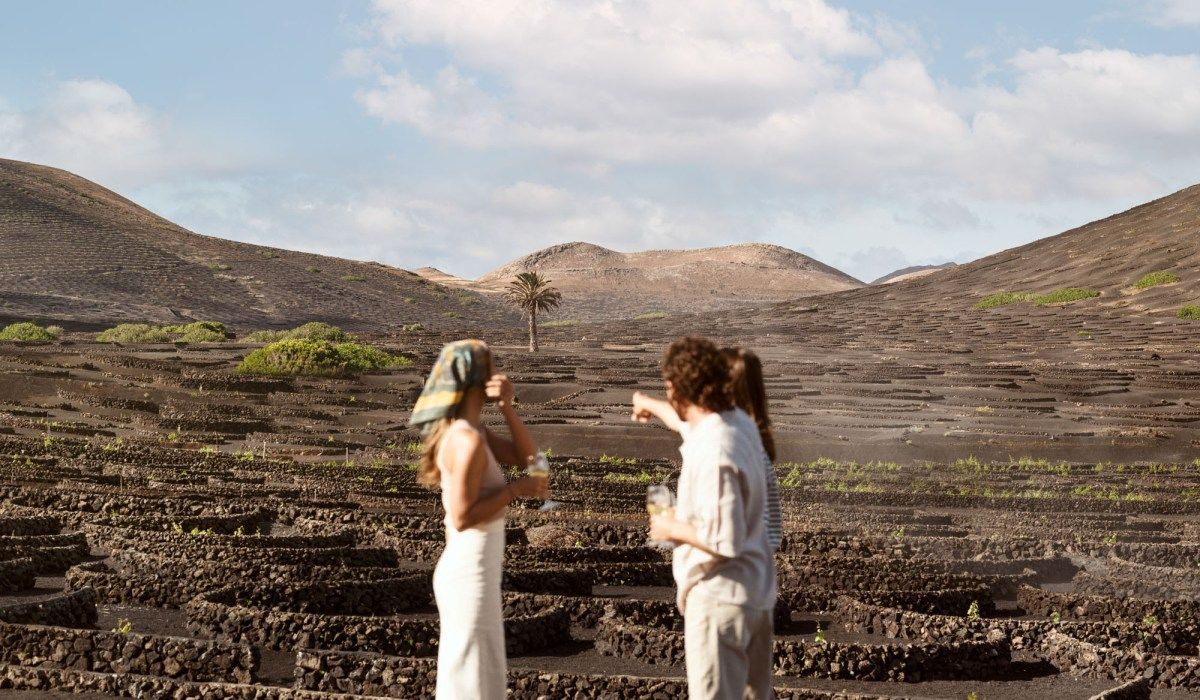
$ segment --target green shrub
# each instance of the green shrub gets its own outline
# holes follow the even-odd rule
[[[558,320],[554,320],[545,322],[541,324],[543,328],[558,328],[578,326],[579,322],[578,320],[570,319],[562,319]]]
[[[412,324],[407,324],[402,326],[402,330],[405,332],[421,332],[426,330],[424,325],[420,323],[414,323]]]
[[[638,315],[634,317],[634,320],[654,320],[666,318],[668,314],[662,311],[650,311]]]
[[[987,296],[981,299],[975,306],[978,309],[984,310],[1004,306],[1015,303],[1029,301],[1032,295],[1025,292],[999,292]]]
[[[1173,273],[1168,271],[1157,271],[1146,274],[1137,281],[1134,286],[1138,289],[1147,289],[1156,286],[1175,283],[1179,282],[1179,277]]]
[[[1189,320],[1200,320],[1200,305],[1189,305],[1181,308],[1178,314],[1178,318]]]
[[[18,322],[7,326],[0,331],[0,341],[53,341],[61,335],[62,329],[56,326],[45,328],[31,322]]]
[[[163,343],[170,342],[170,335],[162,328],[146,324],[128,323],[119,325],[101,332],[95,337],[98,342],[124,343]]]
[[[360,275],[352,274],[341,275],[340,279],[347,282],[362,282],[366,281],[366,277]]]
[[[244,338],[247,342],[258,343],[270,343],[285,339],[290,331],[261,330],[249,333]]]
[[[1045,294],[1036,295],[1031,299],[1032,303],[1038,306],[1053,304],[1065,304],[1101,296],[1099,291],[1082,288],[1071,287],[1055,290]]]
[[[226,334],[201,327],[191,327],[172,339],[176,342],[193,343],[201,343],[205,342],[212,343],[225,341],[227,338]]]
[[[96,339],[101,342],[130,343],[155,343],[178,342],[190,343],[209,342],[224,342],[228,337],[225,325],[215,321],[199,321],[186,324],[157,326],[146,324],[122,324],[98,334]]]
[[[322,322],[309,322],[298,327],[284,331],[276,331],[266,330],[252,332],[246,336],[245,340],[252,342],[271,343],[289,339],[318,340],[336,343],[354,341],[355,337],[351,334],[333,325]]]
[[[223,342],[229,336],[223,323],[212,321],[199,321],[187,324],[163,326],[162,330],[173,336],[172,340],[176,342],[196,343],[203,342]]]
[[[394,356],[376,348],[355,342],[332,343],[327,341],[298,338],[291,338],[278,341],[252,352],[243,359],[236,371],[241,374],[277,376],[344,376],[363,372],[410,365],[411,361],[404,357]]]

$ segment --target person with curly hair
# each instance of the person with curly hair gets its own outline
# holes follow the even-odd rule
[[[763,514],[766,508],[767,488],[763,465],[763,447],[757,431],[745,428],[754,422],[734,404],[729,392],[730,364],[717,346],[707,339],[690,337],[674,341],[665,353],[662,372],[668,394],[665,403],[639,394],[634,398],[633,418],[644,423],[656,416],[683,435],[682,459],[676,507],[651,518],[650,538],[674,544],[673,571],[677,587],[677,604],[684,616],[685,653],[690,698],[701,699],[773,698],[773,610],[777,595],[774,559]]]

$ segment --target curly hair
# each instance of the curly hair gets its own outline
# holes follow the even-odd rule
[[[672,343],[665,352],[662,372],[664,380],[671,384],[675,398],[712,412],[720,412],[731,409],[733,405],[727,391],[730,380],[728,363],[715,344],[705,338],[693,337],[684,337]]]

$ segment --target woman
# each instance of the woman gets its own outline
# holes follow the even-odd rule
[[[743,410],[752,420],[761,440],[764,451],[767,486],[767,508],[764,516],[769,543],[774,551],[779,551],[782,537],[782,520],[780,494],[777,475],[774,468],[776,452],[768,410],[765,383],[760,358],[751,351],[740,348],[723,348],[722,352],[729,364],[730,374],[729,394],[735,405]]]
[[[775,447],[767,405],[766,391],[761,362],[755,353],[739,348],[723,348],[722,353],[729,365],[730,379],[726,391],[733,403],[743,414],[740,426],[742,430],[757,433],[763,448],[763,460],[767,491],[767,506],[763,515],[769,542],[773,550],[778,551],[781,543],[782,521],[779,486],[773,463],[776,457]],[[657,418],[673,431],[680,432],[684,424],[669,402],[636,392],[633,398],[633,421],[646,422],[652,417]]]
[[[409,425],[420,426],[425,437],[418,478],[424,485],[441,488],[445,512],[446,546],[433,574],[433,587],[439,613],[440,631],[436,693],[437,700],[503,700],[506,694],[506,657],[500,591],[504,545],[504,511],[517,497],[547,497],[547,478],[524,477],[507,483],[498,463],[524,466],[537,449],[512,405],[513,387],[505,375],[494,374],[492,354],[484,342],[466,339],[444,346],[416,405]],[[501,438],[480,424],[480,416],[485,402],[495,402],[504,416],[512,439]]]

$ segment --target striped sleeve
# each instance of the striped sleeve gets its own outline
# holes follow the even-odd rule
[[[773,551],[778,551],[781,545],[782,535],[782,519],[780,490],[777,475],[769,457],[764,454],[763,462],[766,472],[766,507],[764,513],[764,520],[769,543]]]

